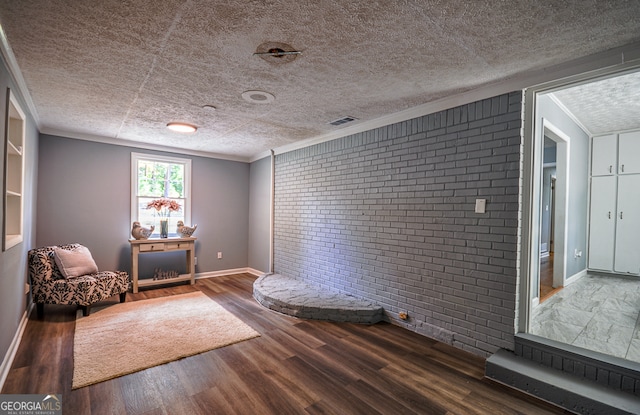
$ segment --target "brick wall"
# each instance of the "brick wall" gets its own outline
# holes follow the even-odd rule
[[[275,272],[375,301],[384,308],[388,319],[409,329],[485,357],[500,348],[513,349],[514,322],[516,306],[516,269],[522,93],[518,91],[286,153],[276,156],[275,241]],[[486,214],[473,213],[477,197],[487,199]],[[399,311],[408,311],[409,321],[403,321],[398,318]]]

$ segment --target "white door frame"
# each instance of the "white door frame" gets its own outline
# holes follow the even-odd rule
[[[556,143],[556,183],[555,196],[554,239],[553,288],[563,286],[566,275],[566,252],[568,229],[568,207],[569,137],[558,128],[542,117],[535,124],[533,128],[530,159],[526,160],[531,163],[530,210],[530,227],[527,233],[531,242],[526,244],[528,248],[528,267],[531,307],[539,305],[540,281],[540,231],[542,224],[542,185],[544,140],[545,134]]]

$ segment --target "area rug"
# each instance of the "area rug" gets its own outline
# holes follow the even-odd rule
[[[77,317],[74,339],[74,367],[72,389],[76,389],[179,359],[253,338],[258,337],[258,333],[224,308],[201,292],[195,292],[186,294],[123,303],[101,308],[96,307],[88,317]]]

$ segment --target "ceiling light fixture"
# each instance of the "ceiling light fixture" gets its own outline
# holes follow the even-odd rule
[[[173,131],[181,133],[192,133],[196,131],[198,127],[185,123],[172,122],[167,124],[167,128]]]

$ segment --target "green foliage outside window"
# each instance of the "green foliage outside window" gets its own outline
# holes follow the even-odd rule
[[[138,196],[156,198],[156,197],[175,198],[184,198],[184,165],[145,160],[139,160],[138,165]]]

